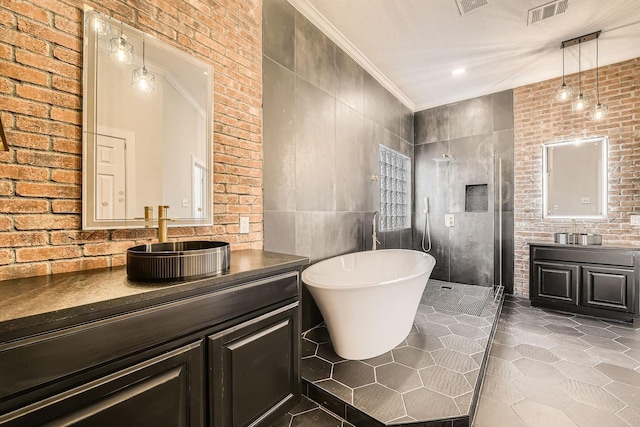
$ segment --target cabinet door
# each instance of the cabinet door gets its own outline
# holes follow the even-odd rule
[[[533,266],[532,279],[531,283],[532,287],[531,291],[533,300],[542,301],[551,301],[574,305],[578,305],[578,265],[547,262],[534,261]]]
[[[300,335],[298,309],[298,302],[296,302],[209,337],[210,400],[211,406],[211,424],[217,427],[233,427],[265,425],[276,416],[282,414],[300,395],[299,347]]]
[[[165,426],[202,426],[204,412],[202,408],[203,382],[203,354],[202,341],[198,341],[158,356],[120,371],[114,373],[0,417],[0,424],[20,426],[37,425],[60,426],[146,426],[150,427]]]
[[[633,313],[634,290],[635,276],[633,270],[619,267],[608,267],[600,266],[586,265],[582,267],[582,293],[581,304],[585,306],[604,309]]]

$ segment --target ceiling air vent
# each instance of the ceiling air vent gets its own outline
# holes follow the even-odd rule
[[[557,0],[552,2],[533,8],[528,11],[528,18],[527,25],[531,24],[535,24],[552,17],[565,12],[568,7],[569,0]]]
[[[458,7],[460,15],[465,16],[465,15],[475,11],[490,4],[492,0],[455,0]]]

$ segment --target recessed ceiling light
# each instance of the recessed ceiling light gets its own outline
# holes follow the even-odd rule
[[[456,68],[458,69],[454,69],[451,73],[452,76],[456,76],[464,74],[466,72],[465,68]]]

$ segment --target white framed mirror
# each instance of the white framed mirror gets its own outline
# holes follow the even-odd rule
[[[170,226],[213,225],[213,66],[134,28],[92,10],[85,10],[84,21],[83,84],[83,152],[82,223],[83,229],[139,228],[152,225],[144,219],[146,206],[154,207],[153,218],[157,217],[157,205],[169,205]]]
[[[543,218],[585,218],[602,219],[607,217],[607,177],[608,141],[606,137],[596,137],[544,144],[542,148],[543,168]]]

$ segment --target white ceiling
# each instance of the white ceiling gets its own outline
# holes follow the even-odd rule
[[[527,25],[527,10],[549,2],[549,0],[491,0],[489,5],[461,17],[455,0],[289,0],[293,5],[413,111],[417,111],[562,76],[562,41],[602,30],[599,42],[599,65],[602,66],[640,57],[640,0],[570,0],[566,12],[532,25]],[[581,44],[583,70],[595,68],[595,40]],[[578,45],[565,49],[565,71],[567,75],[578,71]],[[465,67],[466,74],[455,77],[450,72],[456,67]]]

